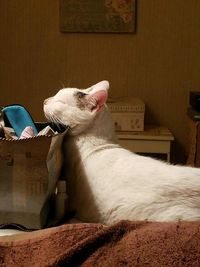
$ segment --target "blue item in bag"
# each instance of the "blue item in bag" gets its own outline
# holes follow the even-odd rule
[[[17,136],[20,137],[22,132],[27,126],[31,126],[33,129],[35,135],[39,134],[38,133],[38,132],[32,118],[29,113],[23,106],[19,105],[11,105],[4,107],[2,110],[3,113],[10,125],[14,130]]]

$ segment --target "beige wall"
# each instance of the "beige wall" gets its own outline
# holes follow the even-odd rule
[[[57,91],[62,85],[69,86],[86,87],[103,79],[109,79],[111,87],[110,92],[111,97],[121,97],[127,95],[141,97],[146,104],[146,121],[168,126],[174,134],[176,140],[173,145],[172,152],[172,158],[177,162],[184,162],[185,158],[183,154],[187,152],[188,130],[186,111],[188,104],[189,90],[200,90],[200,0],[138,0],[137,11],[137,34],[64,34],[59,32],[59,1],[53,0],[0,0],[0,105],[15,103],[24,104],[31,112],[35,120],[43,120],[42,109],[43,99]]]

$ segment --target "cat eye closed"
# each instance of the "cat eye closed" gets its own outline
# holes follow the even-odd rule
[[[76,95],[78,98],[79,99],[80,99],[87,95],[88,94],[86,94],[82,92],[77,92]]]

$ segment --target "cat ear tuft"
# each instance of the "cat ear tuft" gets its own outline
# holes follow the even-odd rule
[[[107,90],[100,90],[95,92],[91,95],[89,96],[92,97],[94,99],[95,99],[96,104],[95,107],[96,111],[99,111],[103,106],[106,102],[108,95]]]

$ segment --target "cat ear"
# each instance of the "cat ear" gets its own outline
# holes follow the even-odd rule
[[[95,92],[101,90],[108,90],[109,88],[109,82],[107,80],[103,80],[105,81],[102,81],[96,84],[89,88],[93,89],[92,90],[92,92]]]
[[[90,110],[93,111],[97,111],[101,110],[101,109],[105,103],[108,97],[108,93],[107,91],[109,88],[109,82],[107,81],[102,81],[98,83],[89,88],[89,93],[87,97],[86,98],[91,108]]]
[[[96,111],[99,111],[103,106],[106,102],[108,95],[107,90],[103,90],[105,89],[101,90],[95,92],[90,95],[94,100],[95,98],[96,106]]]

